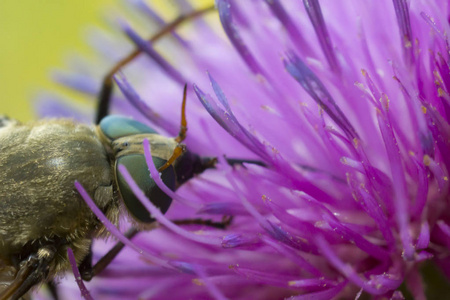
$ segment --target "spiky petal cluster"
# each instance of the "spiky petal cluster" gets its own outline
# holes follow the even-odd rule
[[[217,11],[179,30],[160,44],[150,45],[127,23],[120,21],[124,33],[147,54],[136,61],[115,79],[125,97],[140,108],[138,113],[128,102],[115,97],[115,111],[144,120],[143,113],[165,133],[177,135],[182,86],[187,82],[189,86],[187,147],[196,154],[220,157],[216,170],[209,170],[182,186],[177,192],[175,203],[166,216],[154,214],[163,226],[158,230],[139,234],[133,241],[141,248],[158,258],[159,263],[148,261],[128,247],[108,269],[87,286],[94,298],[123,299],[149,298],[160,299],[281,299],[309,299],[354,298],[364,293],[398,299],[408,292],[416,299],[426,299],[420,271],[421,263],[433,260],[450,276],[450,218],[448,172],[450,165],[450,113],[449,2],[442,0],[343,1],[323,0],[284,1],[274,0],[246,1],[216,0]],[[198,217],[220,220],[223,215],[234,216],[232,223],[225,231],[206,227],[177,227],[168,220]],[[59,74],[57,79],[90,95],[98,91],[98,83],[86,71],[75,75]],[[120,51],[98,34],[96,46],[105,57],[115,59]],[[163,21],[140,0],[130,4],[152,23],[162,25]],[[251,164],[229,167],[222,156],[262,161],[266,167]],[[107,250],[102,242],[95,242],[95,256],[99,257]],[[180,0],[180,13],[193,9]]]

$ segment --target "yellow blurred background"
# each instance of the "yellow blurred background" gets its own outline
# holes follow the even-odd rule
[[[39,90],[47,89],[51,90],[62,89],[50,80],[50,71],[56,68],[64,68],[64,61],[68,54],[76,52],[89,55],[90,51],[85,41],[84,34],[89,26],[94,25],[102,26],[101,18],[102,10],[116,3],[116,0],[48,0],[44,1],[28,0],[0,0],[0,114],[6,114],[11,117],[24,121],[34,117],[30,101]]]
[[[62,92],[79,98],[79,94],[70,94],[68,90],[51,81],[50,72],[56,69],[67,69],[65,62],[70,54],[93,55],[93,51],[87,46],[86,37],[88,30],[94,26],[110,29],[104,20],[105,15],[111,8],[120,6],[120,0],[48,0],[44,1],[28,0],[0,0],[0,115],[5,114],[12,118],[24,121],[35,118],[31,102],[38,92],[45,90]],[[162,12],[169,15],[164,17],[169,20],[174,18],[172,9],[175,1],[159,0],[148,0]],[[192,0],[191,3],[198,8],[213,4],[213,0]]]

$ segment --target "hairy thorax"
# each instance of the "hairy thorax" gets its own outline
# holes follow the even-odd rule
[[[79,181],[91,196],[99,207],[116,223],[117,200],[115,200],[112,182],[113,175],[110,160],[102,144],[92,128],[65,120],[46,121],[24,124],[13,124],[0,128],[0,259],[7,264],[14,264],[15,259],[19,260],[46,243],[51,243],[57,247],[62,259],[56,260],[50,271],[57,272],[62,268],[67,268],[66,253],[68,247],[72,248],[78,261],[82,260],[87,253],[92,238],[99,235],[102,230],[101,225],[75,189],[74,182]]]

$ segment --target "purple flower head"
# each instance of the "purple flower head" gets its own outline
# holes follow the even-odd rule
[[[411,296],[415,299],[425,299],[427,291],[422,266],[432,261],[440,266],[439,271],[450,277],[450,206],[448,174],[450,166],[450,78],[449,35],[450,8],[447,1],[401,0],[383,1],[283,0],[249,1],[215,0],[216,11],[205,14],[176,29],[159,42],[146,43],[147,28],[162,27],[166,21],[142,1],[127,2],[137,16],[118,21],[124,33],[143,53],[114,77],[119,90],[113,95],[114,113],[129,115],[158,129],[163,134],[175,136],[178,130],[183,84],[188,83],[187,117],[188,121],[187,148],[198,155],[218,158],[217,165],[185,183],[170,196],[175,200],[166,215],[162,215],[133,184],[132,175],[122,166],[120,172],[160,225],[158,229],[139,233],[109,266],[85,286],[94,299],[353,299],[365,294],[395,299]],[[98,94],[98,72],[87,65],[77,64],[74,74],[58,73],[57,80],[88,95]],[[110,65],[130,49],[97,33],[92,43]],[[231,224],[223,230],[201,225],[175,225],[172,220],[199,218],[219,221],[225,216],[233,216]],[[75,280],[68,278],[60,284],[59,292],[80,296]],[[94,241],[94,260],[98,260],[114,242]],[[147,144],[146,153],[150,171],[157,184],[163,185],[150,158],[151,150]],[[50,114],[67,113],[67,107],[43,106]],[[178,15],[194,10],[187,2],[179,0]],[[225,158],[260,162],[229,165]],[[42,99],[47,104],[54,100]]]

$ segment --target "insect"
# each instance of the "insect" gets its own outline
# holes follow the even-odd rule
[[[163,182],[173,190],[197,174],[214,166],[214,159],[201,157],[188,151],[182,143],[185,137],[187,128],[185,113],[186,95],[186,85],[184,90],[180,134],[174,138],[161,137],[150,127],[134,120],[118,116],[107,116],[112,88],[112,75],[140,53],[138,49],[116,65],[106,77],[100,95],[96,128],[66,120],[46,120],[24,124],[5,118],[0,118],[0,182],[0,299],[19,299],[37,284],[50,281],[56,276],[70,268],[67,258],[67,247],[72,249],[84,279],[88,280],[105,268],[117,254],[123,246],[120,242],[93,267],[90,249],[92,239],[105,236],[105,229],[74,188],[74,182],[78,180],[93,198],[96,204],[112,222],[117,222],[121,200],[129,214],[136,222],[149,224],[155,221],[133,194],[116,169],[118,164],[123,164],[133,173],[137,173],[136,179],[139,186],[162,212],[166,212],[172,200],[158,188],[150,177],[143,155],[142,142],[145,137],[150,141],[154,163],[162,174]],[[187,20],[197,17],[214,9],[210,7],[180,17],[165,27],[150,40],[155,41]],[[195,220],[191,222],[220,227],[226,224]],[[134,229],[127,234],[131,237],[138,232]],[[240,163],[231,159],[230,163]]]

